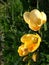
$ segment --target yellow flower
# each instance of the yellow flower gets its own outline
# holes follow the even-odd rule
[[[39,30],[44,23],[46,22],[47,18],[45,13],[43,12],[38,11],[40,10],[35,9],[30,12],[25,12],[23,15],[23,17],[25,21],[29,26],[29,28],[35,31]]]
[[[38,34],[26,34],[21,37],[21,42],[24,43],[24,46],[27,47],[29,52],[35,52],[33,51],[38,50],[36,49],[40,46],[41,38]]]
[[[24,44],[20,46],[19,46],[18,50],[19,56],[24,56],[28,54],[28,50],[24,45]]]

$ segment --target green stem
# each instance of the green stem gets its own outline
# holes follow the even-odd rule
[[[12,3],[12,20],[14,20],[14,7],[13,9],[14,4],[13,6],[14,0]]]
[[[39,9],[39,0],[37,0],[37,9]]]
[[[13,26],[15,22],[14,21],[14,0],[13,0],[11,6],[13,7],[11,7],[12,9],[11,13],[12,11],[12,16]]]
[[[27,65],[30,65],[31,61],[29,60]]]

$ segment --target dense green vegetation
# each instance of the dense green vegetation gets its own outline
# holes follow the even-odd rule
[[[3,54],[2,57],[3,59],[2,60],[4,61],[4,65],[29,65],[28,63],[30,62],[30,65],[45,65],[49,65],[49,0],[0,0],[0,40],[1,38],[0,43],[0,49],[1,49]],[[42,40],[41,44],[38,50],[39,56],[39,57],[36,63],[34,62],[30,59],[26,60],[28,61],[24,62],[22,61],[22,57],[19,56],[17,51],[18,47],[22,44],[21,43],[20,39],[23,34],[25,34],[26,33],[38,33],[40,36],[41,34]],[[35,8],[37,8],[41,11],[44,11],[47,15],[47,22],[42,26],[41,30],[36,32],[31,30],[32,29],[29,29],[28,25],[24,22],[23,15],[24,12],[26,11],[30,11]],[[27,57],[29,58],[29,56]]]

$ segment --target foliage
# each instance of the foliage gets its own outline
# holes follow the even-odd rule
[[[49,17],[49,0],[0,0],[0,33],[1,39],[2,37],[2,33],[3,35],[4,40],[2,38],[1,41],[0,40],[1,46],[0,44],[1,48],[3,44],[5,46],[2,48],[3,56],[4,64],[7,65],[28,65],[26,64],[30,65],[28,63],[29,60],[30,64],[31,65],[49,65],[49,21],[48,23],[49,19],[48,20]],[[35,32],[29,29],[28,25],[24,22],[23,18],[23,14],[25,11],[29,11],[35,8],[37,8],[41,11],[44,11],[47,15],[47,22],[44,24],[39,32],[37,30],[37,33],[41,35],[42,39],[41,45],[40,46],[38,50],[39,50],[38,53],[39,53],[39,57],[37,62],[36,63],[34,62],[30,59],[30,61],[28,58],[28,61],[24,62],[23,63],[22,59],[18,54],[17,50],[18,48],[21,44],[20,39],[23,34],[28,33],[35,33]]]

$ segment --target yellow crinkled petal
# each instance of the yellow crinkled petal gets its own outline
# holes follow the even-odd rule
[[[30,15],[29,17],[30,12],[25,12],[23,15],[23,17],[25,21],[25,22],[29,24],[30,20]]]
[[[20,45],[22,46],[19,46],[18,50],[19,56],[24,56],[28,54],[28,50],[24,45]]]
[[[47,17],[45,13],[43,12],[41,12],[42,17],[42,21],[43,25],[47,20]]]
[[[35,9],[31,11],[30,14],[30,23],[33,24],[33,23],[37,25],[41,25],[41,21],[42,17],[40,11],[36,9]]]
[[[32,30],[37,31],[41,28],[42,24],[42,17],[40,11],[36,9],[35,9],[31,11],[30,14],[30,19],[29,28]]]
[[[30,22],[29,27],[30,29],[36,31],[38,31],[41,27],[41,25],[31,24]]]
[[[26,34],[21,37],[21,42],[23,42],[25,46],[26,47],[27,47],[29,52],[35,52],[33,51],[38,50],[36,49],[40,46],[41,38],[38,34]]]
[[[41,40],[41,37],[37,34],[36,33],[35,38],[38,38],[35,40],[33,40],[37,43],[33,43],[27,44],[29,43],[24,44],[28,47],[28,49],[29,52],[33,52],[37,50],[39,48]],[[31,40],[31,39],[30,38],[30,40]]]
[[[26,34],[21,37],[21,42],[24,43],[32,43],[31,39],[34,40],[32,39],[34,35],[32,34]]]

